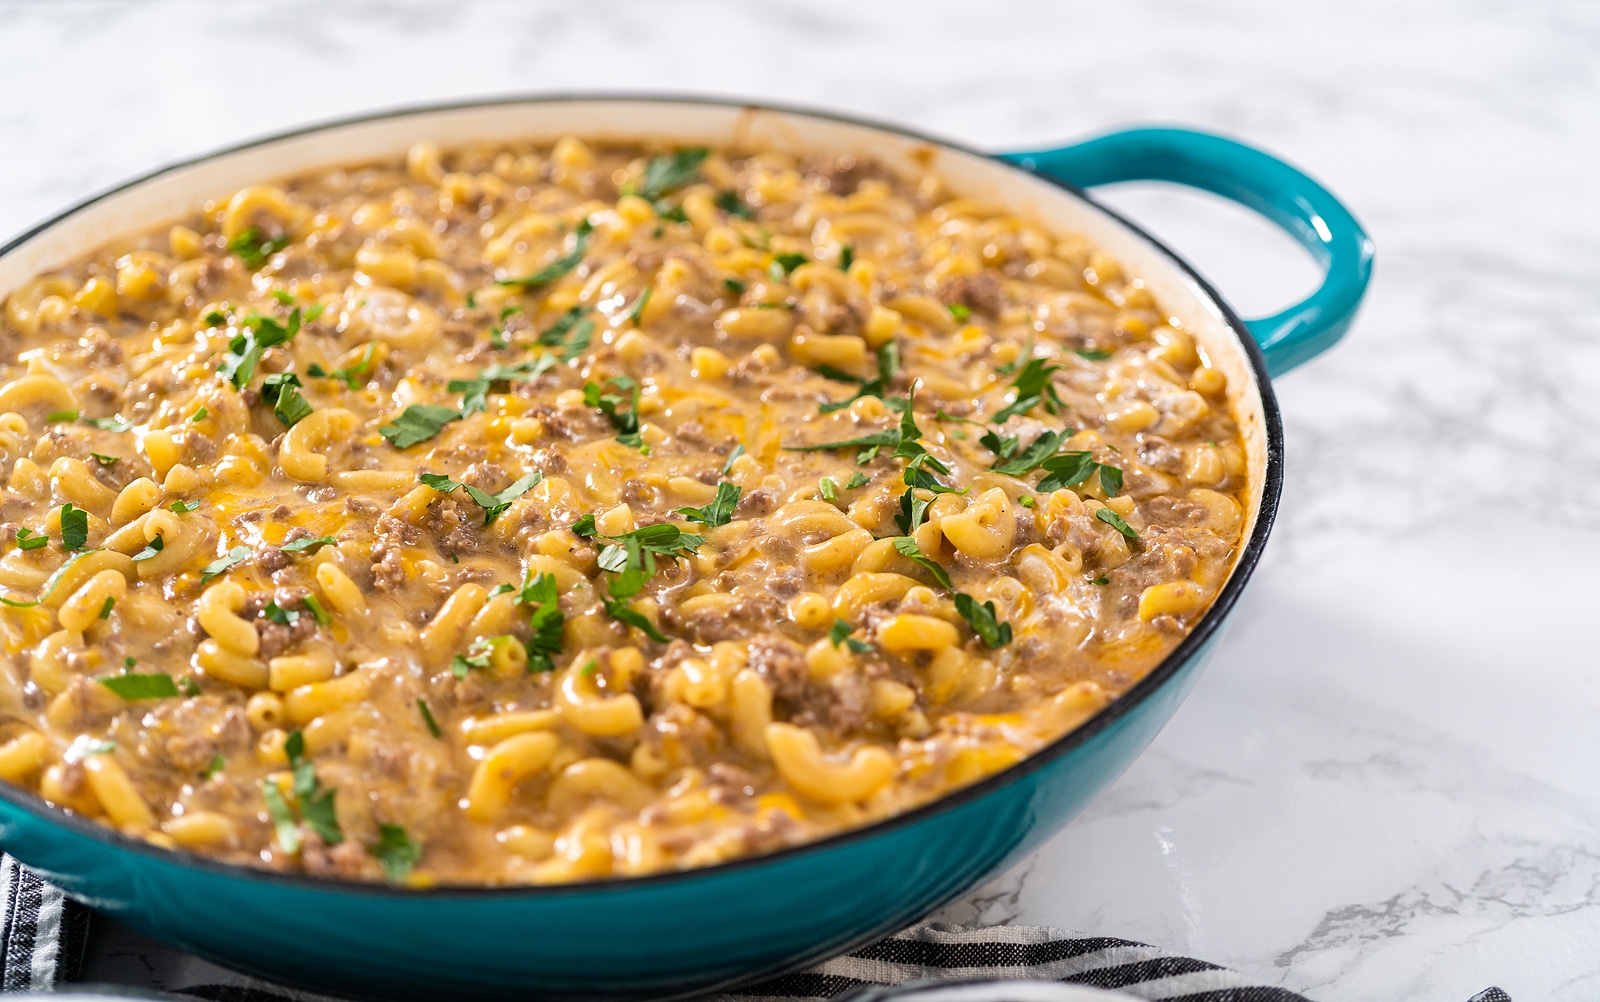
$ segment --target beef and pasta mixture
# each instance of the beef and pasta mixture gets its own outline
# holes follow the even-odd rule
[[[1011,765],[1086,720],[1160,661],[1215,597],[1240,546],[1247,460],[1223,375],[1137,279],[1083,241],[947,191],[936,172],[906,178],[852,157],[589,145],[569,137],[551,147],[414,148],[406,158],[250,187],[13,291],[0,311],[0,776],[58,806],[151,842],[234,863],[414,886],[575,881],[700,866],[804,842],[907,809]]]

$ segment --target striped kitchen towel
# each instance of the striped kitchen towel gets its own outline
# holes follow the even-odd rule
[[[811,968],[745,987],[736,992],[709,997],[705,1002],[803,1002],[840,998],[863,990],[882,999],[881,987],[955,981],[1035,979],[1109,989],[1152,1002],[1310,1002],[1303,996],[1207,962],[1174,955],[1139,942],[1036,927],[1006,926],[973,929],[929,924],[916,927]],[[0,857],[4,942],[2,991],[48,990],[76,980],[85,947],[90,911],[6,855]],[[156,988],[180,998],[233,1002],[332,1002],[338,1001],[261,981],[170,950],[158,964],[147,958],[142,966],[158,977],[133,987]],[[1489,989],[1469,1002],[1512,1002],[1500,989]]]

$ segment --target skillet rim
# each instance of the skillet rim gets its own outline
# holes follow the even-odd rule
[[[681,93],[595,92],[513,95],[403,106],[328,120],[262,136],[161,166],[82,199],[0,245],[0,258],[80,212],[148,182],[221,157],[344,127],[426,114],[505,106],[595,102],[705,105],[812,118],[881,131],[977,157],[1046,182],[1102,212],[1147,242],[1196,286],[1219,312],[1249,361],[1261,402],[1266,447],[1265,468],[1255,525],[1217,598],[1178,645],[1151,671],[1083,724],[1018,762],[983,779],[911,809],[856,828],[762,854],[741,857],[703,867],[575,883],[535,885],[451,885],[415,889],[384,883],[318,877],[219,862],[189,852],[163,848],[48,804],[37,795],[0,781],[0,801],[41,821],[157,863],[224,878],[275,885],[287,890],[405,900],[494,900],[616,893],[699,880],[713,880],[745,870],[837,849],[907,827],[978,800],[1054,763],[1135,709],[1175,677],[1224,624],[1261,560],[1282,494],[1284,446],[1281,416],[1262,350],[1234,310],[1188,262],[1149,233],[1073,184],[959,142],[863,116],[775,102]]]

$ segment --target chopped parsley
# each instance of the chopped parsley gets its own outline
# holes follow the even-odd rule
[[[721,474],[725,476],[729,474],[735,461],[746,452],[745,447],[742,443],[737,443],[729,455],[721,470]]]
[[[46,534],[37,532],[26,527],[19,527],[16,533],[16,540],[20,548],[25,551],[40,548],[49,544],[49,538]]]
[[[529,577],[525,572],[524,580],[518,592],[518,603],[532,606],[529,623],[531,635],[526,645],[528,652],[527,671],[532,672],[547,672],[555,669],[551,657],[561,651],[565,616],[560,609],[557,583],[554,576],[543,573]]]
[[[1002,424],[1011,417],[1024,415],[1033,408],[1042,404],[1047,412],[1053,415],[1065,406],[1060,399],[1051,379],[1053,373],[1060,370],[1060,366],[1049,364],[1045,358],[1032,357],[1020,370],[1010,385],[1016,390],[1014,402],[991,417],[990,421],[996,424]]]
[[[328,626],[331,622],[331,618],[315,595],[306,595],[302,600],[303,606],[310,612],[319,626]]]
[[[1031,495],[1021,495],[1019,498],[1019,503],[1022,507],[1031,509],[1035,507],[1036,503],[1035,498]]]
[[[242,390],[250,383],[262,356],[267,349],[287,342],[297,335],[304,321],[309,321],[322,313],[320,304],[305,313],[298,307],[291,311],[286,323],[281,324],[275,319],[253,313],[244,320],[244,331],[230,339],[228,351],[217,371],[237,389]]]
[[[1040,464],[1047,474],[1035,488],[1042,493],[1049,493],[1065,487],[1076,486],[1098,471],[1103,492],[1110,498],[1122,490],[1123,474],[1120,468],[1094,461],[1089,451],[1068,451],[1048,458]]]
[[[654,291],[654,287],[646,287],[627,313],[627,320],[635,326],[640,326],[640,315],[648,303]]]
[[[227,571],[249,557],[253,552],[251,548],[243,545],[232,547],[225,555],[203,567],[200,581],[203,584]]]
[[[572,531],[581,537],[608,541],[601,549],[598,560],[600,568],[613,574],[608,583],[609,596],[601,596],[607,613],[617,620],[640,629],[653,639],[663,643],[668,640],[645,616],[625,604],[625,600],[636,595],[656,572],[658,556],[673,559],[693,554],[704,541],[705,536],[684,532],[675,525],[663,524],[648,525],[617,536],[608,536],[597,532],[593,514],[585,516],[572,526]]]
[[[421,404],[411,404],[390,424],[380,427],[379,433],[396,448],[405,449],[434,437],[449,423],[460,419],[463,415],[456,409],[439,405]]]
[[[186,513],[195,511],[199,506],[199,502],[195,500],[179,500],[172,503],[169,508],[176,513]]]
[[[371,849],[371,853],[380,863],[388,880],[394,883],[403,880],[420,860],[423,853],[423,846],[409,838],[404,828],[399,824],[385,823],[379,825],[380,840]]]
[[[227,249],[238,255],[251,270],[258,269],[273,255],[288,245],[289,239],[285,236],[267,238],[254,226],[245,229],[228,242]]]
[[[842,619],[836,619],[828,634],[828,638],[832,645],[837,648],[842,642],[854,653],[867,653],[874,650],[872,645],[852,637],[855,627]]]
[[[854,260],[855,250],[854,245],[846,244],[841,247],[838,262],[838,266],[841,271],[848,271],[852,265]]]
[[[658,643],[666,643],[670,640],[646,617],[623,601],[601,596],[603,606],[611,617],[629,626],[636,627]]]
[[[272,289],[270,295],[279,303],[283,305],[290,306],[294,304],[295,300],[293,296],[285,290],[277,289]]]
[[[956,593],[953,601],[958,612],[969,624],[989,648],[997,648],[1012,641],[1013,632],[1010,624],[997,620],[995,604],[991,600],[980,605],[975,598],[965,593]]]
[[[213,755],[206,768],[201,774],[201,779],[209,779],[226,768],[226,759],[220,752]]]
[[[190,423],[198,423],[204,420],[208,415],[208,407],[202,406],[189,418]]]
[[[702,147],[687,147],[675,150],[671,153],[652,156],[646,165],[635,192],[640,196],[654,203],[667,195],[700,179],[702,164],[709,154],[709,149]],[[658,205],[657,212],[663,211]]]
[[[994,472],[1020,477],[1039,467],[1056,452],[1061,443],[1074,434],[1070,430],[1058,432],[1044,431],[1026,449],[1016,452],[1019,439],[999,436],[994,432],[988,433],[979,440],[1002,458],[992,466]]]
[[[845,486],[845,490],[853,490],[866,485],[870,482],[870,478],[860,471],[855,471],[850,479]]]
[[[66,411],[58,411],[47,414],[45,419],[47,423],[74,422],[78,420],[80,416],[80,412],[76,410],[70,410]]]
[[[1090,583],[1099,586],[1104,586],[1109,584],[1109,578],[1103,575],[1096,578],[1091,579]]]
[[[969,319],[971,315],[971,309],[964,304],[958,303],[948,305],[948,309],[952,317],[960,323]]]
[[[113,467],[120,461],[121,457],[111,456],[91,451],[90,455],[102,467],[109,468]]]
[[[17,600],[4,596],[0,596],[0,604],[13,608],[32,608],[39,605],[39,601],[23,601]]]
[[[1087,360],[1094,361],[1102,361],[1113,357],[1114,351],[1110,349],[1074,349],[1074,353]]]
[[[493,650],[492,640],[485,638],[477,641],[468,648],[467,655],[457,654],[452,658],[450,669],[457,679],[465,679],[473,668],[486,669],[490,667]]]
[[[602,385],[590,380],[584,384],[584,401],[587,406],[599,409],[619,433],[615,441],[637,449],[644,455],[650,455],[650,447],[642,440],[638,418],[641,390],[636,381],[626,376],[612,376],[606,383],[628,393],[628,397],[601,393]],[[630,408],[625,411],[618,410],[624,403]]]
[[[285,749],[293,774],[293,792],[299,803],[302,819],[329,845],[336,845],[344,840],[335,814],[334,789],[322,790],[315,774],[313,763],[304,756],[304,739],[301,731],[297,729],[291,732],[285,744]]]
[[[769,269],[770,275],[775,282],[781,282],[798,267],[808,262],[809,258],[805,255],[800,253],[781,253],[774,255],[772,263]]]
[[[323,369],[320,365],[313,363],[307,369],[308,375],[314,378],[322,378],[335,379],[345,383],[347,389],[354,390],[360,385],[359,376],[367,370],[371,364],[375,350],[375,342],[369,342],[360,357],[350,366],[329,371]]]
[[[832,503],[837,501],[838,494],[836,482],[830,477],[824,476],[819,479],[819,493],[821,498],[825,501]]]
[[[894,538],[891,543],[899,553],[928,571],[939,585],[947,590],[953,590],[949,576],[942,566],[922,552],[915,539],[909,535]]]
[[[550,262],[532,274],[519,278],[499,280],[495,284],[504,287],[517,287],[525,291],[531,291],[552,283],[574,269],[582,262],[587,250],[593,227],[586,217],[575,229],[571,248],[564,254]]]
[[[442,731],[434,717],[428,704],[425,699],[419,697],[416,702],[425,725],[430,733],[435,738],[442,738]]]
[[[581,305],[570,308],[546,330],[538,335],[538,343],[543,346],[557,348],[562,361],[571,361],[584,353],[590,345],[594,328],[594,322],[586,317],[587,307]]]
[[[221,326],[226,324],[228,319],[226,314],[222,310],[214,309],[203,315],[203,319],[209,326]]]
[[[275,415],[285,427],[292,427],[315,410],[298,391],[302,384],[298,376],[291,372],[270,374],[262,382],[261,399],[272,407]]]
[[[746,289],[746,283],[736,278],[728,277],[723,279],[723,285],[728,292],[736,297],[742,295]]]
[[[742,201],[736,192],[731,190],[725,190],[718,193],[714,200],[716,207],[730,215],[747,220],[755,217],[755,209]]]
[[[82,549],[87,544],[88,528],[88,512],[68,502],[62,506],[60,513],[61,539],[63,548],[69,552]]]
[[[111,596],[107,596],[105,601],[98,616],[99,620],[109,620],[110,615],[114,608],[116,600]]]
[[[180,694],[178,687],[170,675],[163,673],[128,673],[100,677],[95,680],[127,702],[175,697]]]
[[[1139,534],[1119,515],[1109,508],[1103,507],[1096,510],[1094,514],[1097,519],[1111,526],[1129,540],[1139,540]]]
[[[285,610],[274,601],[270,601],[262,610],[262,617],[281,626],[291,626],[298,622],[301,614],[298,610]]]
[[[492,494],[475,486],[454,481],[445,475],[424,473],[419,476],[420,482],[443,493],[448,494],[463,488],[471,500],[485,511],[484,527],[491,525],[520,497],[543,480],[543,472],[537,470],[518,479],[497,494]]]
[[[723,480],[717,486],[716,495],[712,501],[699,508],[687,507],[676,509],[676,513],[685,516],[687,520],[704,524],[711,527],[726,525],[731,521],[733,513],[742,493],[742,487]]]
[[[290,855],[298,853],[301,846],[301,840],[297,824],[288,804],[276,783],[267,777],[260,781],[260,787],[269,817],[275,829],[277,843],[282,851]]]
[[[336,542],[334,536],[324,536],[316,537],[306,536],[282,544],[279,548],[284,553],[297,553],[315,549],[323,545],[330,545]]]
[[[108,432],[120,433],[130,431],[133,427],[132,423],[119,416],[114,415],[109,417],[83,419],[85,423]]]
[[[846,400],[821,404],[818,410],[822,413],[831,413],[848,407],[859,399],[870,396],[886,399],[887,387],[899,370],[900,360],[896,341],[890,340],[880,347],[877,353],[877,377],[871,380],[864,380],[830,366],[820,366],[817,370],[821,375],[833,380],[858,384],[858,393]]]
[[[164,550],[164,539],[163,535],[157,535],[147,543],[145,547],[133,555],[131,559],[135,562],[139,562],[152,559]]]

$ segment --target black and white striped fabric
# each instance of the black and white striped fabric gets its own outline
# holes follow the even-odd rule
[[[89,912],[85,907],[66,898],[63,892],[18,863],[8,855],[0,855],[0,941],[3,945],[3,968],[0,972],[0,992],[49,990],[66,981],[79,966],[87,936]]]
[[[1029,979],[1107,989],[1150,1002],[1311,1002],[1303,996],[1208,962],[1177,956],[1133,940],[1085,935],[1044,928],[1008,926],[977,929],[930,925],[913,928],[812,968],[707,998],[704,1002],[814,1002],[881,987],[961,981]],[[6,855],[0,857],[0,901],[3,905],[3,991],[46,991],[74,981],[82,960],[90,911]],[[190,956],[181,963],[165,965],[163,989],[181,998],[236,1002],[338,1002],[240,975]],[[1502,990],[1491,987],[1468,1002],[1512,1002]]]

